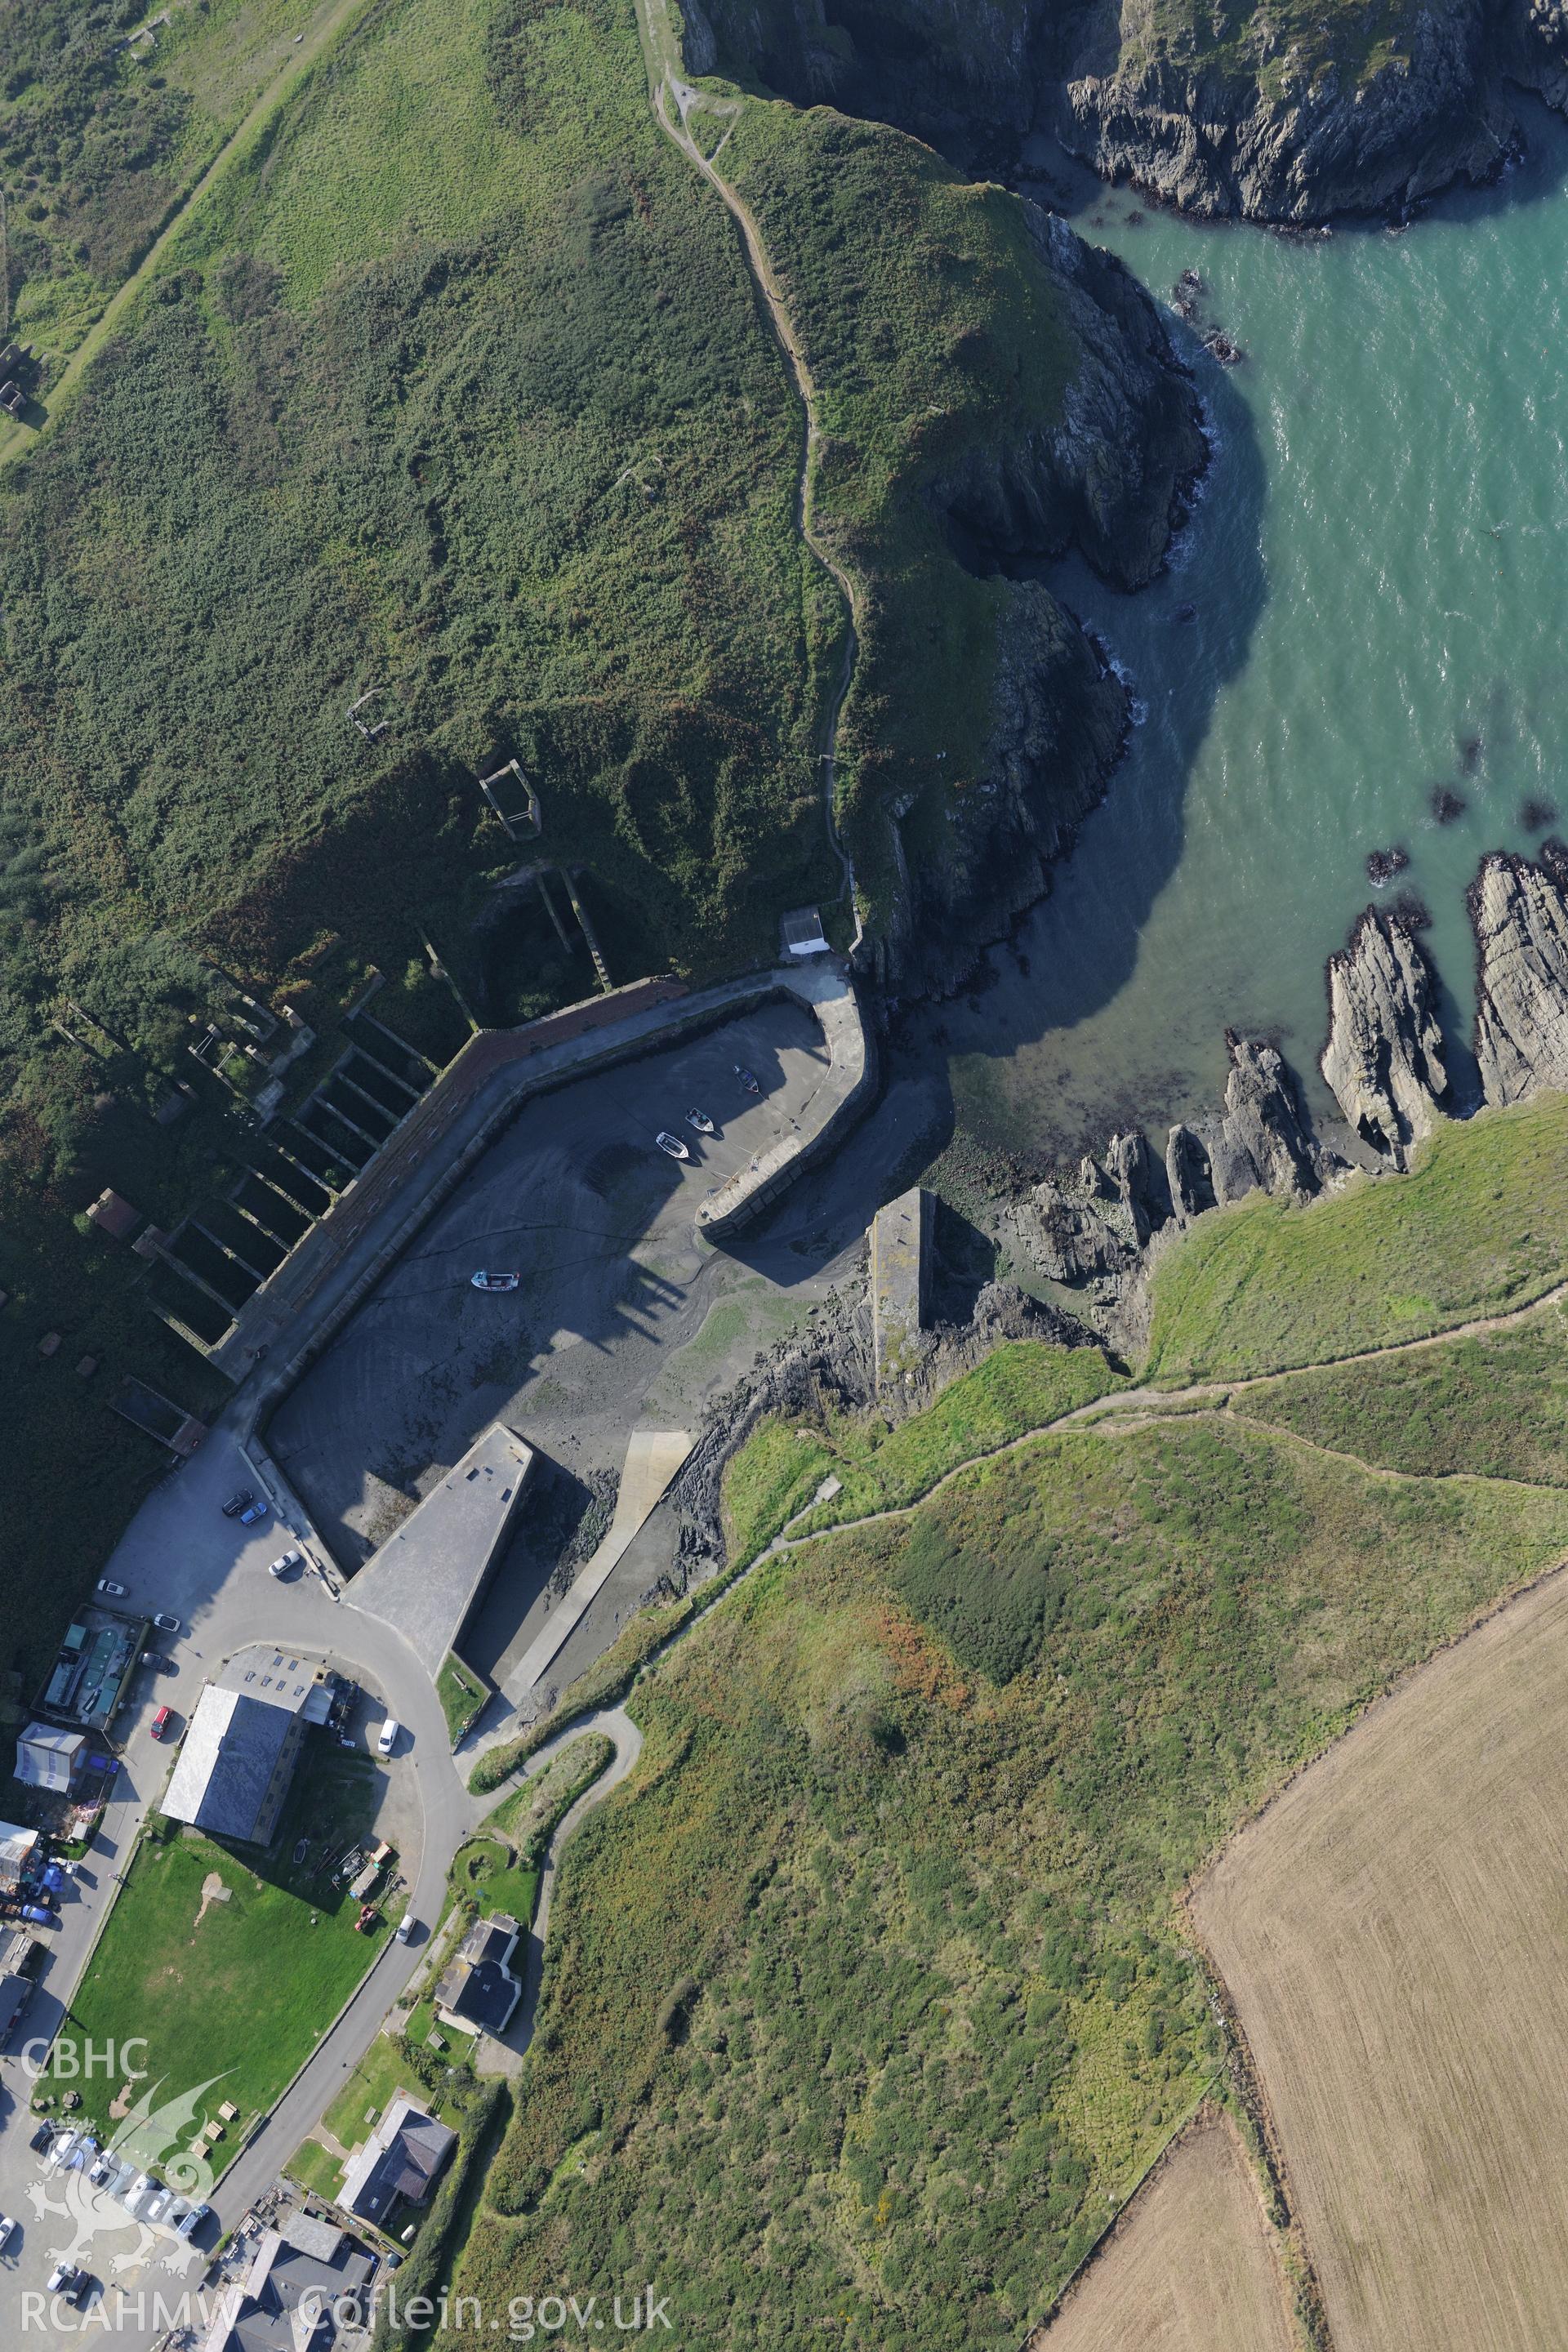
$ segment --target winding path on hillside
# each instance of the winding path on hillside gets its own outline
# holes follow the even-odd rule
[[[838,728],[858,663],[861,595],[853,575],[835,556],[814,519],[813,494],[816,463],[821,441],[818,391],[753,213],[733,184],[715,166],[746,100],[710,97],[684,79],[679,36],[670,17],[668,0],[637,0],[637,23],[647,68],[652,109],[660,128],[720,196],[738,226],[745,259],[805,413],[805,436],[796,495],[796,521],[802,539],[838,589],[845,609],[845,642],[838,677],[826,703],[817,732],[817,761],[823,771],[824,808],[829,842],[840,867],[855,925],[849,954],[854,955],[865,934],[853,864],[840,838],[836,812]],[[706,153],[690,129],[691,117],[700,111],[727,123],[711,156]]]

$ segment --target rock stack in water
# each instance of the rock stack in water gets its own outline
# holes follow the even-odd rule
[[[1555,839],[1543,845],[1540,865],[1510,854],[1487,856],[1468,898],[1478,950],[1478,1007],[1473,1045],[1488,1104],[1514,1103],[1539,1090],[1568,1090],[1568,848]]]
[[[1370,905],[1355,925],[1345,950],[1329,960],[1330,1033],[1319,1066],[1352,1129],[1397,1169],[1405,1170],[1408,1148],[1428,1135],[1445,1110],[1449,1091],[1440,1028],[1435,1007],[1436,975],[1408,927]]]

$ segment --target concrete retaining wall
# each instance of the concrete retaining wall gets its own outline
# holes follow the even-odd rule
[[[761,1214],[810,1168],[835,1149],[869,1105],[876,1090],[878,1074],[874,1038],[862,1016],[851,978],[836,963],[825,959],[773,973],[771,993],[795,998],[813,1012],[829,1050],[829,1071],[821,1091],[822,1115],[812,1131],[780,1139],[722,1184],[699,1209],[696,1223],[700,1234],[719,1242]]]
[[[838,969],[817,964],[796,969],[765,970],[646,1008],[569,1040],[504,1062],[451,1118],[440,1097],[471,1048],[432,1087],[419,1105],[422,1152],[410,1151],[388,1205],[342,1248],[331,1232],[333,1218],[353,1198],[353,1192],[300,1244],[291,1258],[242,1312],[242,1319],[256,1316],[255,1336],[273,1355],[252,1393],[245,1434],[252,1436],[513,1117],[532,1098],[626,1060],[664,1049],[685,1034],[710,1028],[781,995],[806,1005],[822,1027],[831,1054],[826,1118],[809,1138],[792,1138],[719,1191],[699,1213],[698,1231],[716,1240],[757,1214],[837,1143],[869,1103],[875,1086],[875,1052],[850,982]],[[324,1263],[302,1271],[290,1300],[283,1299],[284,1276],[307,1252],[320,1253]],[[441,1143],[450,1147],[437,1168],[426,1165],[426,1155]],[[472,1045],[500,1042],[500,1033],[488,1033]]]

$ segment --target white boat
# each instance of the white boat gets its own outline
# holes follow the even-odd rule
[[[685,1115],[687,1122],[695,1131],[705,1136],[713,1136],[716,1132],[715,1123],[706,1113],[697,1108],[691,1108]]]
[[[516,1273],[490,1273],[478,1270],[470,1277],[471,1286],[479,1290],[493,1293],[514,1291],[519,1286],[521,1276]]]
[[[689,1160],[690,1156],[688,1148],[680,1139],[667,1130],[660,1130],[656,1139],[658,1148],[671,1158],[682,1161]]]

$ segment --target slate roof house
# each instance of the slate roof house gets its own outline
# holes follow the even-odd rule
[[[424,2204],[457,2144],[457,2134],[421,2108],[405,2090],[396,2092],[368,2140],[352,2154],[344,2168],[342,2188],[336,2201],[342,2210],[380,2226],[397,2203]]]
[[[247,2276],[224,2291],[202,2347],[202,2352],[330,2352],[339,2335],[337,2318],[358,2301],[368,2310],[367,2284],[375,2267],[374,2257],[340,2229],[296,2212],[287,2216],[280,2228],[262,2231]]]
[[[437,2012],[445,2023],[470,2032],[481,2031],[498,2036],[504,2031],[521,1995],[521,1982],[510,1965],[521,1931],[517,1919],[504,1913],[474,1923],[456,1958],[438,1981],[436,1996]]]

